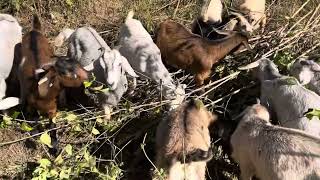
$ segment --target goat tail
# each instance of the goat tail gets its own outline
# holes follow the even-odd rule
[[[132,19],[134,15],[134,11],[132,10],[130,10],[126,18],[126,21]]]
[[[33,17],[33,29],[36,30],[41,31],[41,23],[39,18],[37,14],[34,14]]]

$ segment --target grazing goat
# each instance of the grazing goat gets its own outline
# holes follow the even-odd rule
[[[253,30],[255,30],[261,27],[264,31],[264,29],[266,22],[265,7],[266,1],[264,0],[235,0],[233,5],[235,8],[240,10],[240,12],[248,16],[249,20],[249,21],[253,27]]]
[[[123,57],[117,49],[110,50],[110,48],[102,38],[93,28],[89,27],[82,27],[75,30],[67,29],[64,30],[56,37],[55,42],[56,46],[59,46],[63,44],[63,42],[67,41],[69,47],[68,51],[68,55],[74,59],[80,62],[83,67],[87,70],[91,72],[95,75],[97,81],[110,86],[110,90],[104,93],[102,92],[97,95],[98,97],[94,96],[96,104],[103,107],[105,111],[105,119],[110,119],[111,107],[117,105],[120,100],[122,96],[127,90],[127,80],[125,72],[133,77],[137,77],[137,76],[125,57]]]
[[[169,113],[160,123],[157,129],[156,136],[156,151],[157,149],[156,162],[157,168],[162,168],[165,172],[167,180],[181,180],[185,179],[192,180],[204,180],[205,176],[206,162],[212,158],[212,152],[210,146],[210,137],[208,128],[211,123],[216,120],[216,116],[214,115],[205,108],[201,102],[193,100],[182,104],[177,108]]]
[[[38,16],[34,15],[33,24],[33,30],[26,34],[24,36],[22,40],[22,59],[19,68],[19,77],[21,93],[21,98],[24,105],[26,100],[28,112],[33,108],[39,110],[40,114],[47,116],[51,119],[55,116],[57,109],[57,98],[63,87],[79,87],[84,80],[88,79],[87,72],[82,68],[80,64],[73,60],[66,58],[59,58],[56,61],[52,56],[53,53],[46,37],[41,34],[41,25]]]
[[[242,43],[248,46],[247,40],[248,40],[246,36],[240,33],[234,33],[227,37],[219,40],[211,41],[204,39],[197,35],[193,34],[182,25],[170,20],[166,20],[160,24],[160,28],[157,34],[157,44],[161,51],[162,58],[169,64],[177,68],[186,69],[192,72],[195,76],[196,85],[200,86],[204,84],[204,80],[208,79],[211,72],[212,65],[218,62],[234,49]]]
[[[242,14],[234,12],[230,12],[230,15],[222,20],[222,22],[218,23],[212,23],[204,22],[202,17],[198,18],[193,22],[192,27],[192,33],[200,35],[200,36],[208,39],[213,40],[219,39],[225,37],[225,35],[220,33],[218,30],[229,31],[241,31],[249,33],[253,32],[253,28],[252,26]]]
[[[200,16],[193,22],[192,27],[192,33],[194,33],[202,36],[203,37],[209,37],[214,29],[212,27],[220,26],[219,25],[222,21],[222,17],[223,7],[221,1],[222,0],[205,0],[202,7]]]
[[[233,150],[232,154],[232,158],[240,164],[241,180],[250,180],[254,176],[262,180],[276,180],[307,179],[320,179],[320,139],[316,137],[299,130],[280,127],[272,125],[269,121],[269,114],[266,108],[258,103],[244,110],[243,116],[231,137],[231,145]]]
[[[299,81],[302,85],[306,85],[309,89],[315,92],[319,95],[320,95],[320,65],[314,61],[313,60],[301,59],[296,60],[290,69],[290,74],[298,79]]]
[[[294,77],[284,76],[279,73],[278,69],[274,63],[268,59],[261,59],[244,67],[240,67],[239,69],[243,70],[245,69],[254,68],[261,83],[261,100],[262,104],[266,106],[272,114],[272,115],[276,116],[281,126],[303,130],[311,134],[319,136],[320,134],[320,122],[319,118],[315,116],[310,120],[304,115],[310,109],[320,109],[320,96],[313,92],[303,87]]]
[[[10,15],[6,14],[0,14],[0,52],[1,56],[0,67],[0,110],[4,110],[12,107],[18,104],[19,104],[19,98],[11,97],[9,97],[5,98],[6,94],[7,85],[5,80],[9,76],[11,69],[13,65],[15,51],[16,47],[22,40],[22,29],[18,22],[15,18]]]
[[[180,96],[184,96],[185,85],[180,85],[176,86],[173,82],[174,82],[168,71],[162,62],[159,48],[155,45],[150,35],[145,29],[139,20],[133,19],[134,11],[130,11],[124,23],[120,29],[119,40],[119,50],[123,56],[127,58],[130,64],[134,69],[142,74],[147,77],[158,83],[162,83],[163,87],[163,94],[166,99],[179,99],[184,100]],[[181,94],[176,94],[180,91],[184,93]]]

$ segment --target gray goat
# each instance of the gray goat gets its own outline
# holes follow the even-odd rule
[[[153,41],[149,33],[145,29],[139,20],[133,19],[134,11],[130,11],[127,17],[125,22],[120,29],[119,40],[119,50],[123,56],[127,58],[131,66],[137,71],[141,73],[145,76],[149,78],[158,83],[162,83],[163,87],[163,92],[165,99],[179,99],[184,100],[184,91],[185,87],[184,85],[176,86],[168,71],[162,62],[161,57],[160,50]],[[171,104],[172,109],[182,102],[176,102],[173,104]],[[183,92],[181,94],[177,92]]]
[[[294,62],[290,69],[290,74],[298,79],[302,85],[306,85],[309,89],[315,92],[319,95],[320,95],[320,65],[314,61],[312,60],[301,58]]]
[[[116,105],[120,100],[122,96],[127,90],[127,79],[125,73],[126,72],[133,77],[138,77],[134,71],[131,67],[126,58],[122,56],[118,50],[116,49],[111,50],[110,48],[102,38],[93,28],[89,27],[83,27],[77,29],[74,31],[70,29],[65,29],[56,37],[55,42],[55,46],[61,46],[64,41],[68,41],[69,48],[68,51],[68,56],[72,57],[79,61],[84,68],[89,71],[94,73],[96,80],[101,83],[106,84],[110,87],[110,91],[103,93],[98,94],[98,99],[96,102],[104,108],[106,119],[110,119],[111,107]]]
[[[272,114],[272,115],[276,115],[277,119],[280,123],[280,125],[285,127],[299,129],[303,130],[311,134],[319,136],[320,134],[320,122],[319,118],[315,116],[310,120],[306,117],[305,118],[305,113],[310,109],[315,109],[320,108],[320,96],[313,92],[303,87],[294,77],[286,76],[280,74],[277,67],[273,62],[268,59],[261,59],[244,67],[238,68],[241,70],[247,69],[254,68],[261,83],[261,100],[262,104],[266,106]]]
[[[311,180],[320,179],[320,139],[316,137],[299,130],[280,127],[272,125],[269,121],[269,114],[266,108],[258,103],[244,110],[243,116],[231,137],[231,145],[233,150],[232,154],[232,158],[240,164],[241,178],[243,180],[249,180],[253,178],[253,176],[261,180],[290,180],[294,179],[299,180]]]

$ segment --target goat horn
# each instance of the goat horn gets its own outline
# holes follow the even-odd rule
[[[256,98],[257,104],[261,104],[261,102],[259,98]]]
[[[259,66],[260,60],[258,60],[256,61],[244,66],[238,67],[238,70],[246,70],[254,68]]]
[[[96,59],[100,59],[102,56],[103,58],[103,56],[105,53],[105,48],[104,47],[100,47],[99,49],[101,52],[98,58]]]
[[[55,66],[57,60],[55,60],[59,57],[53,57],[54,59],[52,62],[46,63],[42,65],[41,65],[40,69],[45,69],[45,67],[48,67]]]
[[[35,74],[39,74],[45,72],[45,70],[41,68],[35,70]]]
[[[229,36],[230,34],[231,36],[233,31],[221,30],[215,29],[217,28],[212,28],[216,33]]]

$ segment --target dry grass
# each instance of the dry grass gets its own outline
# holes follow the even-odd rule
[[[296,58],[303,55],[319,55],[319,29],[320,23],[319,0],[309,0],[305,1],[297,0],[269,0],[267,8],[267,25],[264,33],[258,32],[249,40],[254,49],[255,53],[245,52],[238,55],[229,56],[215,68],[215,72],[212,75],[212,81],[208,86],[206,95],[197,95],[191,76],[183,71],[175,72],[174,77],[178,82],[188,84],[187,92],[189,97],[201,98],[209,109],[216,112],[223,118],[235,116],[247,106],[255,102],[259,95],[258,88],[252,82],[250,75],[244,72],[238,74],[237,67],[252,61],[263,56],[271,57],[280,67],[282,71],[286,74],[286,66]],[[40,14],[47,36],[52,39],[64,27],[76,28],[86,25],[90,25],[97,29],[111,47],[116,46],[119,28],[125,17],[127,12],[132,9],[136,11],[136,18],[140,19],[152,36],[158,23],[168,18],[172,19],[189,26],[200,10],[201,1],[195,0],[101,0],[83,0],[79,1],[71,0],[50,0],[46,1],[38,0],[10,0],[4,2],[0,1],[0,12],[8,12],[14,14],[19,20],[26,31],[30,29],[30,19],[33,13]],[[89,147],[98,159],[99,168],[108,160],[118,163],[124,162],[122,168],[126,171],[125,175],[145,172],[151,165],[146,159],[140,148],[144,134],[148,133],[146,141],[146,152],[152,161],[154,153],[153,149],[155,129],[157,122],[165,111],[163,107],[164,102],[160,101],[159,93],[155,90],[157,85],[150,81],[140,79],[134,97],[125,97],[113,114],[113,120],[99,129],[103,133],[96,137],[87,135],[92,133],[76,134],[69,133],[73,126],[65,127],[60,131],[69,135],[62,140],[65,144],[79,140],[77,144],[79,148],[85,145]],[[220,147],[216,147],[215,156],[208,168],[208,175],[213,179],[237,179],[239,172],[237,165],[230,161],[228,157],[224,154]],[[95,109],[87,108],[79,114],[85,122],[89,122],[90,127],[93,125],[99,111]],[[226,0],[225,4],[230,5],[233,0]],[[17,4],[11,2],[19,2]],[[89,137],[87,139],[81,137]]]

